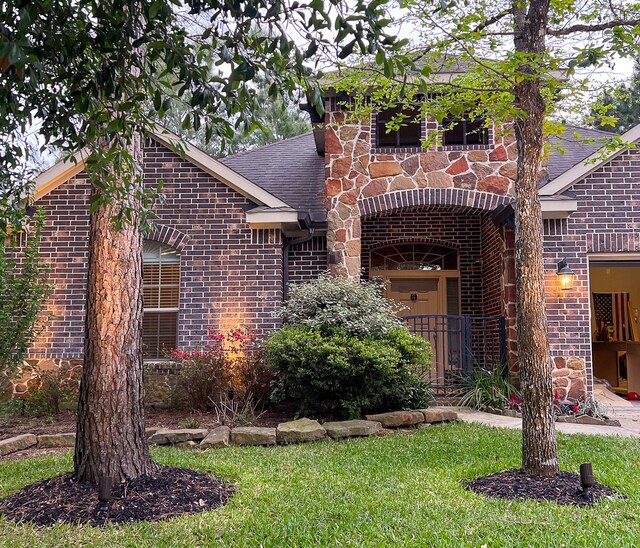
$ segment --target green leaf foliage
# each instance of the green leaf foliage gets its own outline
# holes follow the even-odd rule
[[[316,281],[300,284],[292,284],[289,290],[289,297],[280,312],[285,325],[305,325],[314,329],[341,329],[352,335],[370,337],[385,335],[394,330],[402,328],[403,324],[397,315],[398,306],[384,298],[380,284],[374,281],[360,281],[339,277],[333,278],[328,275],[322,275]]]
[[[595,128],[610,132],[623,133],[640,123],[640,64],[636,63],[633,74],[629,81],[620,83],[601,94],[591,108],[590,116],[586,121]]]
[[[189,0],[183,4],[165,0],[146,1],[90,0],[81,2],[41,0],[26,2],[9,0],[0,12],[0,149],[4,155],[0,168],[0,200],[5,188],[21,199],[31,175],[20,168],[28,151],[19,137],[35,129],[42,146],[52,146],[69,155],[86,146],[93,158],[86,167],[99,191],[94,196],[94,206],[117,202],[119,222],[129,222],[128,209],[136,208],[140,200],[144,210],[153,196],[131,196],[131,190],[141,187],[139,161],[135,154],[122,154],[140,134],[149,135],[158,120],[179,103],[189,104],[189,111],[182,121],[183,128],[203,129],[206,137],[218,136],[224,141],[256,127],[262,105],[251,81],[263,74],[283,97],[298,89],[313,89],[313,70],[306,60],[309,54],[351,44],[355,38],[358,51],[366,52],[372,44],[385,51],[394,50],[396,42],[381,22],[385,14],[384,3],[373,8],[366,2],[271,2],[267,0],[236,2]],[[327,32],[334,20],[341,23],[337,37]]]
[[[324,275],[312,282],[292,285],[290,295],[281,312],[285,326],[267,341],[267,360],[276,373],[274,400],[294,400],[300,404],[301,412],[345,418],[356,418],[369,411],[386,411],[423,406],[432,398],[427,378],[430,355],[429,344],[424,339],[410,334],[405,325],[398,317],[394,305],[383,297],[381,284]]]
[[[24,359],[31,344],[43,328],[47,318],[41,313],[53,287],[47,280],[48,265],[44,264],[39,256],[39,248],[44,218],[42,211],[38,211],[28,233],[17,234],[10,237],[0,235],[0,290],[0,375],[13,375]],[[21,237],[27,241],[24,245],[20,245]]]
[[[382,336],[370,337],[355,336],[341,329],[317,330],[305,325],[282,328],[267,341],[267,356],[270,364],[276,372],[274,400],[292,400],[299,403],[301,413],[349,419],[358,418],[365,412],[386,411],[425,406],[429,399],[428,385],[421,374],[428,364],[428,344],[420,338],[410,335],[406,330],[396,329]]]
[[[465,385],[465,390],[460,401],[460,405],[474,408],[480,410],[501,410],[505,408],[510,401],[519,401],[520,393],[516,387],[509,383],[502,373],[501,368],[498,367],[491,370],[481,369],[477,369],[473,371],[471,378],[466,381]]]

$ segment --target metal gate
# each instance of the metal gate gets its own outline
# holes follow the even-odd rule
[[[475,368],[493,369],[500,368],[506,375],[506,347],[505,320],[503,316],[480,317],[445,315],[417,315],[402,317],[412,333],[420,336],[429,341],[431,345],[431,380],[436,396],[451,396],[458,393]]]

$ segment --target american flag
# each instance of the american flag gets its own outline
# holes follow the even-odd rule
[[[616,292],[612,293],[593,293],[595,318],[599,328],[604,324],[613,326],[613,332],[612,336],[614,341],[624,341],[629,339],[628,334],[628,306],[630,295],[628,292]]]

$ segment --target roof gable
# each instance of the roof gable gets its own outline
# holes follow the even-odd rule
[[[150,133],[150,137],[171,150],[178,149],[183,150],[185,159],[213,177],[230,187],[257,204],[275,208],[285,208],[290,205],[227,166],[165,129],[159,131]],[[84,166],[88,153],[88,149],[81,149],[70,158],[59,162],[39,175],[35,180],[34,199],[38,200],[69,180],[75,175],[84,170]]]
[[[324,206],[324,190],[325,180],[324,157],[318,154],[315,145],[313,134],[307,133],[258,148],[249,150],[220,160],[223,164],[230,167],[291,206],[301,212],[308,212],[312,220],[321,222],[326,219],[326,210]]]

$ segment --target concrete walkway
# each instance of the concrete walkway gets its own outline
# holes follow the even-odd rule
[[[610,418],[620,420],[622,427],[601,426],[566,423],[556,423],[556,431],[568,434],[581,434],[640,438],[640,407],[633,406],[632,408],[625,407],[621,408],[608,408]],[[522,419],[487,413],[468,408],[457,407],[453,408],[458,414],[459,419],[465,422],[476,423],[505,428],[522,429]]]

